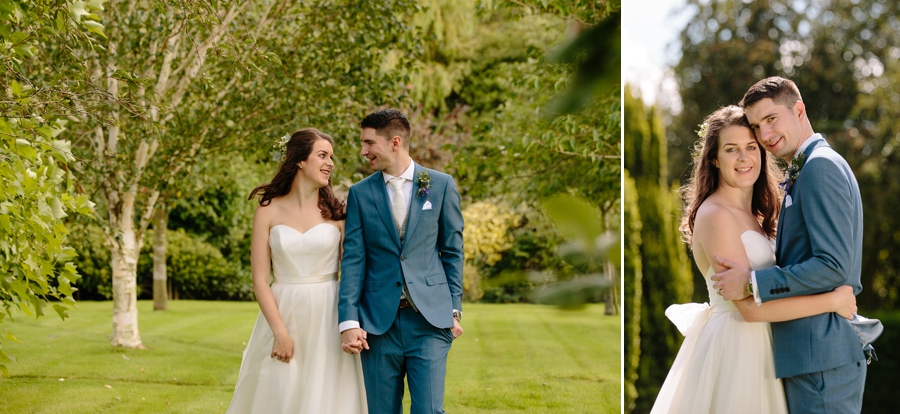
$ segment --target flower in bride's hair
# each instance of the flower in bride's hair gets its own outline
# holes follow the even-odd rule
[[[280,162],[284,157],[286,153],[286,148],[287,144],[291,137],[291,134],[288,133],[283,136],[276,139],[273,145],[274,151],[271,152],[271,156],[275,162]]]
[[[698,125],[699,129],[700,130],[696,131],[699,137],[701,138],[705,138],[706,133],[708,126],[708,122],[703,122],[702,124]]]

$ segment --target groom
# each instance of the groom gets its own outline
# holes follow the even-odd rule
[[[826,292],[842,285],[852,285],[856,294],[861,291],[862,207],[857,181],[846,161],[829,146],[821,135],[814,133],[798,89],[792,81],[778,77],[770,77],[758,82],[747,91],[740,103],[759,142],[772,154],[787,161],[790,166],[785,184],[785,196],[779,217],[776,246],[777,267],[752,272],[729,260],[719,259],[720,263],[730,269],[713,276],[714,285],[727,300],[737,300],[752,295],[758,304],[774,299]],[[860,413],[867,367],[860,340],[849,322],[834,312],[790,321],[771,324],[777,377],[782,377],[790,413]]]
[[[361,122],[361,152],[376,172],[351,187],[348,198],[339,303],[340,328],[344,352],[361,354],[369,411],[373,414],[398,414],[402,412],[403,380],[406,375],[410,391],[412,413],[442,413],[447,356],[452,342],[460,334],[463,258],[463,220],[460,208],[460,197],[451,176],[416,165],[409,156],[410,125],[406,116],[394,109],[384,109],[368,115]]]

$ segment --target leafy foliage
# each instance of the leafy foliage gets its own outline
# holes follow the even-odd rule
[[[91,214],[93,205],[84,195],[76,195],[67,166],[72,160],[70,143],[57,137],[67,124],[58,114],[68,107],[66,95],[84,92],[69,85],[60,73],[41,73],[33,70],[32,65],[48,56],[42,45],[49,41],[67,41],[72,49],[93,43],[87,32],[102,34],[102,26],[94,20],[93,10],[102,9],[102,1],[94,1],[88,4],[81,2],[3,2],[0,6],[0,88],[5,94],[5,99],[0,100],[0,182],[0,252],[0,324],[18,310],[30,317],[41,317],[49,305],[64,320],[68,315],[68,309],[75,306],[73,284],[80,278],[72,261],[76,252],[65,244],[69,232],[61,221],[68,213]],[[7,365],[15,361],[1,349],[4,340],[18,341],[10,332],[0,338],[0,374],[9,377]],[[70,66],[61,70],[78,70]]]
[[[466,113],[462,123],[466,132],[462,139],[450,140],[444,144],[454,155],[447,168],[456,177],[465,198],[475,200],[497,198],[516,206],[523,200],[536,209],[541,199],[560,193],[576,193],[594,201],[609,221],[614,223],[619,199],[619,124],[620,112],[618,83],[603,90],[591,89],[591,95],[580,112],[558,116],[545,109],[554,98],[565,95],[569,85],[579,84],[578,68],[587,62],[580,43],[561,49],[559,62],[550,61],[555,48],[572,43],[571,33],[585,35],[618,9],[617,2],[509,2],[432,0],[415,18],[423,43],[422,58],[410,80],[411,97],[428,111]],[[614,67],[615,53],[600,54]]]

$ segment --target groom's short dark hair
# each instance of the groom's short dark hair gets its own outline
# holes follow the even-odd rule
[[[366,116],[359,124],[360,128],[372,128],[376,131],[376,135],[389,139],[394,136],[399,136],[402,140],[404,148],[409,148],[409,142],[411,134],[411,128],[410,123],[406,115],[395,109],[387,108],[372,113]]]
[[[774,76],[759,81],[748,90],[739,104],[740,107],[746,108],[766,98],[772,99],[774,102],[790,108],[798,101],[802,101],[801,95],[795,83],[788,79],[776,76]]]

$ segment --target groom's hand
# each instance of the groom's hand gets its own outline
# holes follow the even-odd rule
[[[727,300],[733,301],[742,299],[750,295],[748,287],[750,280],[750,270],[735,262],[716,256],[718,263],[728,269],[716,274],[711,277],[711,280],[715,281],[713,287],[720,296],[722,296]]]
[[[359,354],[363,349],[368,350],[369,348],[367,341],[366,342],[367,333],[359,327],[345,330],[341,333],[342,343],[342,350],[349,354]]]
[[[452,334],[454,338],[455,339],[462,335],[464,331],[460,324],[458,320],[454,318],[454,325],[451,329]]]

